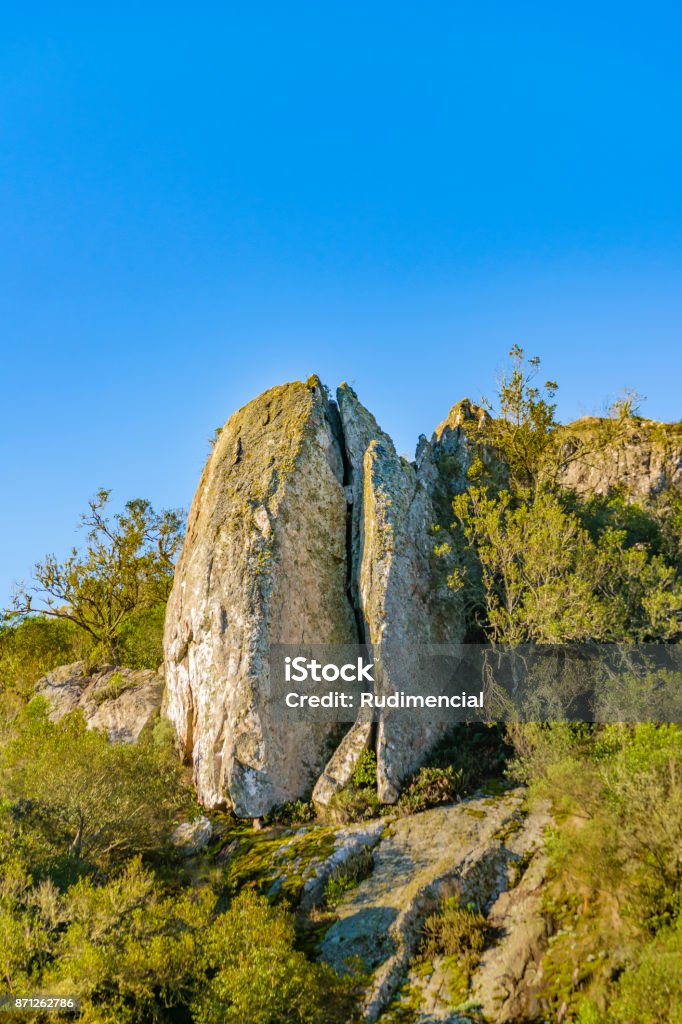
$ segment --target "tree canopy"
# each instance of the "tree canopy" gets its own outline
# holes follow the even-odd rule
[[[14,595],[12,615],[22,617],[36,613],[70,621],[90,636],[109,660],[118,663],[121,633],[126,623],[138,612],[166,602],[172,583],[175,560],[182,544],[184,516],[177,510],[155,511],[149,501],[139,498],[127,502],[122,512],[109,514],[110,490],[100,490],[88,503],[88,509],[81,517],[80,527],[86,531],[86,541],[82,548],[74,548],[64,561],[51,554],[35,565],[32,582],[29,586],[21,585]]]

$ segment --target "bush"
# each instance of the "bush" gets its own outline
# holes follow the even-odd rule
[[[310,802],[299,800],[285,801],[271,810],[263,819],[266,825],[277,825],[292,826],[314,821],[316,817],[316,811],[314,805]]]
[[[665,928],[656,938],[645,947],[636,966],[624,972],[619,979],[617,993],[608,1013],[609,1024],[682,1024],[682,927],[679,922],[676,928]]]
[[[334,824],[343,825],[370,819],[379,815],[382,811],[382,807],[374,790],[368,787],[356,788],[352,785],[335,794],[330,801],[324,811],[324,817]]]
[[[546,982],[545,997],[556,1011],[565,1002],[571,1013],[579,1012],[581,1021],[601,1020],[595,1007],[614,1001],[613,1015],[605,1009],[603,1019],[611,1024],[669,1020],[661,1007],[677,983],[670,979],[661,990],[662,1005],[650,997],[651,1018],[634,1013],[637,989],[655,988],[654,950],[664,951],[674,941],[682,907],[682,730],[678,725],[611,725],[598,728],[561,723],[549,726],[527,726],[518,730],[517,741],[524,751],[514,770],[530,787],[531,797],[550,797],[558,823],[546,841],[552,869],[545,893],[545,909],[556,933],[542,963]],[[617,986],[611,981],[621,975]]]
[[[377,780],[377,766],[376,753],[372,750],[367,749],[362,752],[355,767],[352,778],[353,785],[357,788],[368,787],[376,788]]]
[[[111,744],[103,734],[87,729],[81,713],[71,713],[55,723],[49,720],[47,701],[36,697],[14,721],[10,738],[0,749],[0,796],[11,803],[14,816],[31,835],[34,874],[52,873],[65,880],[85,871],[107,871],[130,855],[164,852],[174,817],[194,807],[193,793],[183,781],[183,772],[171,744],[159,744],[154,734],[136,744]]]
[[[36,615],[32,615],[17,623],[6,622],[0,628],[0,720],[11,718],[33,696],[36,682],[48,672],[59,666],[82,660],[96,666],[99,656],[96,642],[69,620]],[[141,610],[122,626],[119,661],[121,666],[136,669],[156,669],[163,660],[163,633],[166,604],[160,603],[151,608]]]
[[[450,766],[444,768],[434,767],[421,767],[406,788],[401,794],[397,806],[399,813],[405,815],[419,812],[442,803],[451,802],[462,789],[463,771]]]
[[[247,1020],[264,1024],[325,1024],[347,1021],[355,1001],[354,984],[352,978],[341,978],[326,966],[308,961],[302,952],[295,950],[294,918],[283,906],[271,907],[267,900],[246,889],[236,897],[228,911],[215,921],[207,942],[206,965],[212,977],[198,994],[193,1004],[194,1018],[198,1024],[244,1024]]]
[[[472,904],[461,906],[458,898],[453,897],[444,901],[439,911],[427,917],[423,927],[422,955],[428,959],[444,956],[456,958],[462,970],[469,976],[476,966],[485,947],[489,931],[487,920]]]
[[[17,708],[33,695],[36,682],[45,674],[58,666],[80,660],[88,660],[93,644],[75,625],[65,620],[58,620],[36,615],[25,619],[17,624],[6,624],[0,628],[0,689],[5,697],[11,696],[15,699]]]
[[[121,665],[135,669],[156,669],[163,661],[163,639],[166,605],[163,601],[150,608],[137,611],[122,625],[119,641],[119,661]]]

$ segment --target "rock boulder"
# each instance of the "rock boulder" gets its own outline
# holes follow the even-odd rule
[[[164,688],[163,674],[150,670],[137,670],[108,666],[92,671],[81,661],[54,669],[36,683],[36,694],[47,698],[50,704],[50,718],[56,720],[80,707],[89,727],[105,731],[111,740],[123,742],[136,742],[146,726],[150,725],[160,712]]]
[[[234,414],[223,428],[204,471],[190,511],[184,547],[178,563],[166,619],[167,708],[187,758],[192,759],[199,798],[207,807],[231,806],[238,815],[260,817],[278,803],[307,795],[330,753],[330,727],[324,723],[275,721],[269,706],[269,648],[274,643],[356,644],[356,623],[348,594],[347,507],[338,411],[317,377],[271,389]]]

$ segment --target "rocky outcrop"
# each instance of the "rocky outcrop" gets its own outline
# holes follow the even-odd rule
[[[382,710],[376,721],[364,714],[345,732],[325,721],[285,721],[272,713],[269,653],[273,644],[371,644],[377,664],[377,689],[415,693],[420,677],[416,662],[424,645],[461,643],[465,638],[464,615],[457,595],[446,585],[456,558],[451,540],[452,496],[466,489],[473,461],[479,460],[486,475],[504,484],[506,469],[486,441],[487,412],[466,399],[454,406],[429,440],[420,437],[414,462],[398,456],[391,440],[348,385],[341,385],[333,402],[317,377],[271,389],[234,414],[220,433],[194,498],[168,609],[165,636],[168,712],[187,760],[192,760],[199,798],[207,807],[230,806],[239,815],[261,817],[277,803],[311,796],[322,806],[351,781],[356,762],[368,747],[377,752],[378,795],[383,802],[394,802],[404,781],[443,733],[443,725]],[[682,481],[682,428],[633,419],[615,427],[604,421],[583,420],[564,429],[565,484],[581,492],[605,493],[617,483],[633,498],[647,497]]]
[[[666,424],[637,417],[621,422],[585,417],[561,429],[565,435],[564,454],[566,465],[560,481],[563,486],[582,494],[605,494],[618,486],[630,499],[645,500],[670,488],[682,486],[682,423]]]
[[[187,758],[192,758],[199,797],[206,806],[230,805],[238,814],[258,817],[275,804],[311,794],[321,805],[348,782],[361,752],[377,740],[379,797],[387,802],[396,799],[402,779],[415,768],[441,730],[419,723],[358,720],[341,740],[325,722],[278,722],[268,708],[268,653],[272,643],[391,643],[393,652],[382,663],[382,684],[408,690],[416,684],[404,651],[413,643],[461,640],[461,623],[453,596],[432,574],[432,527],[437,515],[428,489],[439,474],[435,451],[424,441],[416,464],[397,457],[392,442],[346,384],[337,393],[338,406],[330,401],[317,378],[272,389],[235,414],[221,432],[196,493],[168,610],[165,641],[168,684],[167,708]]]
[[[136,670],[106,666],[92,672],[84,662],[76,662],[55,669],[39,680],[36,686],[36,694],[44,697],[50,702],[50,719],[55,720],[79,708],[82,712],[88,727],[105,731],[112,741],[136,742],[143,730],[153,722],[160,712],[164,688],[163,674],[150,670]]]
[[[471,988],[489,1020],[509,1021],[512,1004],[518,1008],[520,996],[518,989],[503,991],[509,959],[515,949],[517,959],[512,968],[521,977],[545,944],[544,920],[536,895],[540,862],[535,860],[545,828],[551,823],[545,807],[526,813],[523,789],[516,789],[496,798],[480,797],[394,821],[374,849],[373,870],[336,909],[337,918],[321,940],[320,957],[339,971],[346,969],[359,957],[370,978],[363,999],[362,1020],[374,1021],[385,1008],[410,1014],[409,1019],[426,1022],[456,1020],[456,1003],[465,1001],[465,996],[452,997],[448,974],[452,962],[443,957],[428,963],[419,955],[425,918],[439,908],[443,900],[456,895],[463,905],[473,904],[488,916],[496,937],[471,980]],[[533,986],[527,985],[524,990],[532,1001]]]
[[[222,430],[206,466],[190,511],[185,542],[177,567],[166,619],[167,710],[187,757],[192,760],[199,798],[207,806],[231,805],[238,815],[259,817],[274,805],[310,791],[329,754],[330,728],[325,723],[276,721],[269,707],[269,648],[274,643],[357,643],[356,623],[348,593],[346,530],[347,507],[338,412],[317,377],[305,383],[298,382],[271,389],[233,415]]]
[[[460,642],[465,635],[456,597],[438,577],[434,564],[432,530],[437,518],[433,502],[417,466],[399,457],[390,441],[372,441],[364,456],[364,548],[360,577],[361,600],[370,642],[380,649],[380,683],[384,692],[400,691],[413,692],[420,676],[418,662],[423,644]],[[378,795],[381,801],[389,803],[397,799],[402,781],[423,759],[424,755],[443,732],[443,723],[432,723],[424,716],[409,717],[383,710],[378,721],[376,746]],[[428,461],[423,453],[422,464]]]
[[[361,404],[352,388],[345,383],[337,391],[337,400],[340,417],[347,470],[347,484],[350,509],[350,530],[349,543],[350,565],[350,594],[355,608],[359,615],[359,631],[361,640],[367,640],[367,624],[360,593],[360,575],[364,552],[365,536],[364,509],[365,454],[373,441],[392,448],[392,442],[389,436],[382,431],[372,414]]]

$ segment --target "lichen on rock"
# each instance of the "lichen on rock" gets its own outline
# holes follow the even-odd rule
[[[204,471],[190,511],[185,544],[178,564],[166,619],[165,646],[168,684],[168,712],[187,757],[193,761],[198,794],[205,806],[232,806],[238,815],[258,817],[278,803],[304,796],[312,787],[328,752],[329,727],[319,722],[275,722],[268,706],[270,645],[276,643],[356,643],[356,625],[347,592],[346,549],[346,500],[336,411],[317,377],[305,383],[296,382],[271,389],[234,414],[223,428]]]
[[[81,710],[89,728],[106,732],[110,740],[120,742],[136,742],[142,733],[159,715],[163,699],[164,681],[162,673],[150,669],[136,670],[105,665],[92,670],[85,662],[80,661],[55,668],[38,681],[35,688],[36,694],[47,699],[50,706],[49,717],[56,721],[64,715],[75,710]]]

